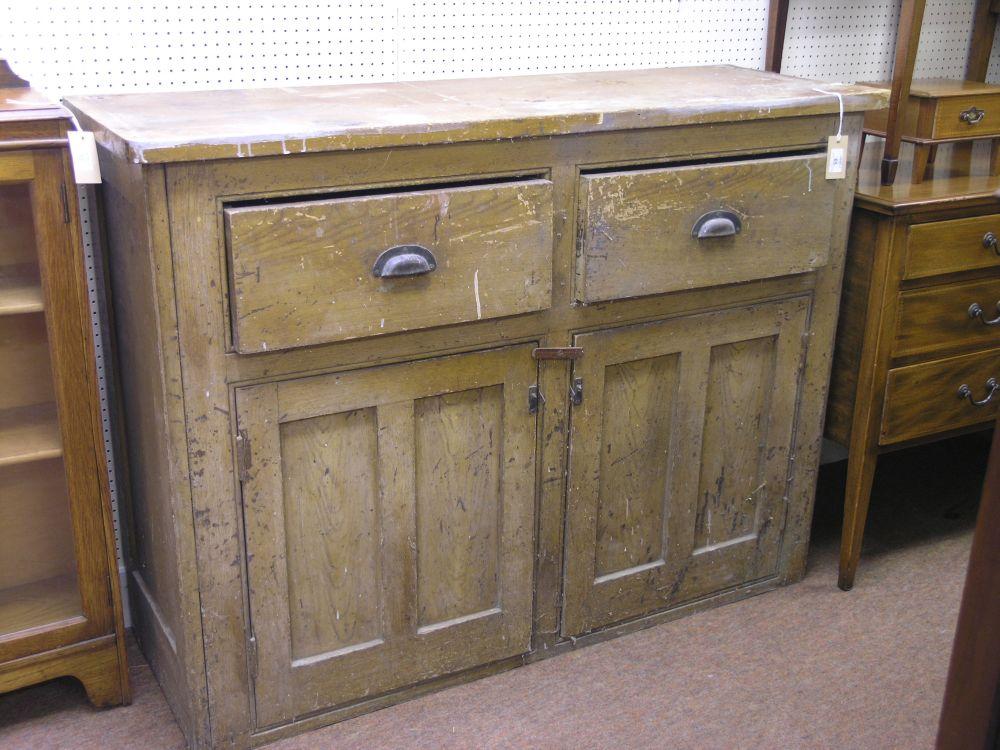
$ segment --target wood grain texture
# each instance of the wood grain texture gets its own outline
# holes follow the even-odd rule
[[[370,84],[257,89],[251,97],[240,91],[210,91],[107,95],[73,98],[67,105],[83,117],[102,123],[96,131],[105,147],[136,163],[273,156],[321,151],[404,146],[559,135],[836,113],[839,103],[828,94],[817,92],[811,82],[730,66],[701,67]],[[846,112],[884,107],[887,92],[866,87],[840,86]],[[238,121],[232,117],[233,110],[242,112]]]
[[[969,270],[1000,268],[1000,256],[989,247],[984,246],[984,236],[991,231],[1000,236],[1000,214],[992,213],[950,220],[915,224],[908,228],[904,278],[915,279]]]
[[[919,289],[901,292],[899,296],[899,311],[893,353],[896,357],[928,354],[936,351],[994,347],[1000,344],[1000,328],[983,323],[983,319],[992,320],[1000,316],[1000,278],[989,278],[985,280],[937,285]],[[969,309],[972,304],[978,304],[983,310],[981,318],[970,317]]]
[[[572,371],[594,395],[573,408],[567,505],[567,547],[563,633],[574,636],[775,572],[782,528],[791,436],[802,371],[808,299],[799,299],[580,335],[573,340],[587,352]],[[637,446],[636,429],[643,430]]]
[[[244,484],[252,609],[260,668],[256,687],[258,720],[267,725],[529,650],[535,455],[534,417],[527,411],[526,392],[535,372],[528,345],[240,389],[236,400],[240,425],[253,449],[253,461]],[[454,376],[444,384],[432,376],[444,365]]]
[[[959,387],[965,383],[971,388],[974,398],[983,399],[989,391],[985,381],[991,378],[1000,379],[1000,349],[992,350],[894,369],[888,373],[886,387],[886,403],[881,426],[880,438],[883,444],[898,442],[952,429],[994,421],[997,416],[1000,399],[995,398],[987,406],[977,407],[958,396]]]
[[[667,164],[765,158],[792,151],[817,153],[837,126],[836,98],[818,93],[800,108],[774,110],[775,119],[735,121],[694,101],[691,113],[671,104],[675,126],[651,127],[652,115],[623,132],[631,113],[600,125],[609,129],[550,139],[521,120],[517,143],[493,140],[487,114],[462,132],[475,140],[410,148],[380,147],[423,136],[383,133],[351,139],[307,140],[305,153],[282,154],[279,141],[252,152],[281,158],[235,158],[234,143],[197,147],[198,159],[215,153],[228,158],[161,165],[128,163],[119,152],[103,151],[115,250],[112,265],[124,297],[116,309],[128,382],[134,492],[152,520],[135,538],[142,566],[133,570],[133,581],[152,581],[137,599],[143,643],[193,746],[245,746],[562,650],[562,569],[573,550],[563,544],[566,452],[574,412],[567,399],[571,364],[531,361],[531,348],[570,346],[575,334],[753,307],[763,300],[812,299],[796,419],[787,444],[791,462],[783,536],[774,544],[772,577],[715,590],[709,576],[696,581],[710,593],[587,635],[595,640],[795,580],[803,570],[857,147],[849,155],[849,178],[834,185],[825,264],[798,274],[703,286],[604,304],[576,305],[574,292],[579,172],[651,170]],[[341,193],[377,195],[479,181],[508,182],[542,174],[552,183],[552,302],[547,308],[522,314],[240,356],[233,345],[224,207],[282,204]],[[378,470],[381,559],[393,561],[394,576],[381,567],[383,643],[293,658],[287,583],[281,432],[290,424],[318,419],[311,434],[334,436],[335,422],[374,409],[379,452],[397,471]],[[461,559],[489,559],[470,535],[481,531],[455,502],[449,514],[431,500],[431,490],[453,498],[472,492],[488,517],[490,485],[477,477],[417,479],[417,463],[435,456],[429,437],[497,418],[492,388],[503,385],[502,424],[530,437],[536,471],[519,477],[516,493],[504,468],[499,492],[532,498],[523,527],[529,553],[515,579],[536,584],[514,591],[527,602],[504,652],[494,648],[497,616],[489,612],[489,571],[451,571],[446,555],[424,559],[439,600],[420,623],[418,507],[436,508],[447,528],[425,525],[425,539],[451,539]],[[469,375],[490,349],[513,344],[519,349],[515,374]],[[327,455],[316,446],[296,453],[303,498],[327,497],[328,487],[313,472],[310,456]],[[247,482],[261,491],[239,486],[237,430],[249,421],[252,460]],[[491,459],[479,469],[489,477],[511,452],[477,435],[465,441]],[[399,675],[384,667],[397,636],[421,630],[426,651],[403,645]],[[627,563],[633,550],[628,531],[607,546],[606,567]],[[335,630],[325,609],[308,652],[328,638],[360,639]],[[527,386],[537,382],[546,400],[535,417],[527,414]],[[759,371],[754,346],[732,357],[751,373]],[[848,112],[844,128],[856,145],[862,115]],[[335,526],[336,515],[311,513],[333,533],[358,526]],[[711,354],[706,348],[694,373],[708,374]],[[659,102],[675,101],[676,90],[658,86]],[[645,539],[647,524],[635,521],[633,537]],[[697,487],[699,464],[693,464],[689,482]],[[355,609],[358,623],[371,613]]]
[[[533,312],[551,304],[552,214],[551,183],[543,179],[493,185],[446,188],[225,209],[230,254],[234,336],[239,352],[250,353]],[[372,270],[377,258],[389,248],[415,244],[427,248],[435,257],[438,268],[424,275],[391,279],[376,278]]]
[[[62,149],[50,148],[0,154],[1,211],[9,212],[10,236],[0,243],[0,277],[8,283],[12,276],[30,279],[33,300],[26,310],[7,308],[0,318],[0,350],[4,355],[4,374],[0,382],[0,485],[4,490],[0,548],[16,574],[4,573],[0,602],[0,692],[67,673],[79,676],[98,706],[130,700],[107,471],[101,438],[96,368],[78,215],[65,209],[76,201],[68,156]],[[57,108],[18,124],[7,112],[0,123],[0,138],[63,135],[67,123],[48,119],[65,115]],[[109,649],[73,650],[78,645],[104,638]]]
[[[834,182],[825,180],[825,157],[805,155],[712,164],[582,175],[580,218],[581,244],[577,275],[577,300],[590,303],[803,272],[826,264],[832,220]],[[691,232],[700,216],[719,209],[733,212],[741,218],[742,230],[733,236],[698,239]]]

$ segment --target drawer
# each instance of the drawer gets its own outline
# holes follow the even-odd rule
[[[1000,393],[993,392],[1000,389],[1000,348],[992,350],[894,369],[889,372],[886,390],[886,401],[883,413],[880,443],[887,444],[912,439],[950,430],[993,421],[997,418]],[[959,395],[963,385],[969,389],[968,395]],[[994,378],[999,382],[995,387],[991,382]]]
[[[1000,94],[944,97],[937,100],[934,112],[932,138],[942,138],[983,137],[1000,134]]]
[[[994,267],[1000,267],[1000,257],[988,235],[1000,236],[1000,214],[989,215],[912,225],[908,228],[903,278],[908,279],[922,278],[939,274]]]
[[[596,302],[801,273],[824,265],[828,258],[836,182],[825,180],[825,155],[810,154],[672,167],[584,174],[580,179],[580,246],[577,262],[576,298],[583,302]]]
[[[970,346],[1000,346],[1000,277],[985,280],[935,286],[901,293],[895,342],[893,352],[895,356],[915,355],[946,348],[955,349]]]
[[[237,352],[248,353],[289,348],[389,333],[522,314],[550,307],[552,255],[552,183],[542,178],[485,184],[414,189],[279,203],[228,206],[224,210],[227,247],[229,253],[233,336]]]

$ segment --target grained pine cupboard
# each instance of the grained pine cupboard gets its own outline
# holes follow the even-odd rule
[[[808,82],[729,67],[231,92],[94,96],[70,103],[101,143],[136,523],[131,569],[139,638],[192,745],[245,747],[795,580],[803,573],[862,111],[885,105],[884,91],[842,86],[849,178],[825,180],[827,138],[838,128],[838,100]]]

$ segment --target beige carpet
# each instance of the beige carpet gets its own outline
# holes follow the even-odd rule
[[[886,456],[878,477],[864,555],[855,590],[846,594],[835,588],[840,496],[844,464],[832,464],[822,471],[809,573],[800,584],[396,706],[272,745],[275,750],[340,748],[603,748],[852,748],[931,748],[934,737],[987,446],[979,435]],[[0,749],[47,748],[181,748],[181,736],[145,663],[133,652],[134,704],[107,712],[91,710],[76,683],[63,680],[0,697]]]

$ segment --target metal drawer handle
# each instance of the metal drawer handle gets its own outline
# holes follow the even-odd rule
[[[990,319],[985,318],[984,309],[977,303],[973,303],[968,309],[968,313],[969,317],[974,319],[976,318],[980,319],[983,324],[989,326],[993,326],[1000,325],[1000,315],[994,318]],[[998,301],[996,307],[998,312],[1000,312],[1000,301]]]
[[[974,125],[982,121],[986,114],[985,111],[973,106],[971,108],[962,112],[959,116],[960,120],[970,125]]]
[[[993,250],[998,255],[1000,255],[1000,241],[995,233],[991,232],[987,232],[984,236],[982,242],[984,248]]]
[[[958,391],[958,398],[968,400],[970,404],[977,407],[981,407],[987,405],[1000,388],[1000,384],[994,377],[990,377],[985,384],[988,389],[988,393],[983,399],[979,400],[974,399],[971,388],[966,384],[961,385]]]
[[[696,222],[692,230],[692,235],[698,239],[731,236],[741,233],[742,228],[742,221],[739,215],[732,211],[726,210],[717,210],[703,214]]]
[[[418,245],[402,245],[389,248],[380,254],[373,265],[372,271],[374,276],[380,278],[391,278],[417,276],[429,273],[435,270],[437,265],[435,257],[429,249]]]

